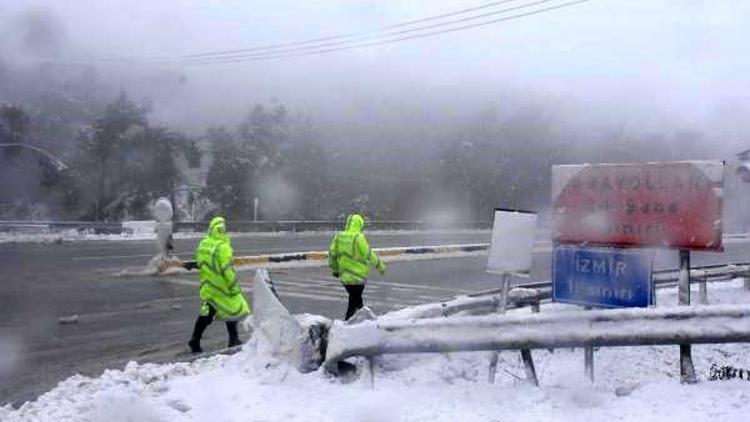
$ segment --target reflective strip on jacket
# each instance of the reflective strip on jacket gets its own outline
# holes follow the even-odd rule
[[[340,281],[345,284],[361,284],[369,275],[369,265],[382,269],[382,264],[377,254],[370,248],[365,236],[362,232],[364,225],[364,220],[359,214],[353,214],[348,217],[345,230],[334,237],[329,248],[328,261],[332,272],[340,274]]]
[[[216,217],[211,222],[208,234],[201,240],[196,251],[196,259],[199,269],[201,283],[199,292],[201,300],[216,308],[216,318],[222,320],[235,320],[243,318],[252,311],[236,279],[236,275],[232,266],[233,252],[229,238],[226,232],[224,218]]]

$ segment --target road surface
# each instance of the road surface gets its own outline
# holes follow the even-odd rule
[[[173,360],[178,352],[185,350],[198,307],[196,273],[157,277],[115,275],[123,270],[140,268],[151,256],[154,248],[152,241],[82,241],[45,244],[28,243],[0,244],[0,265],[3,270],[0,305],[0,405],[8,402],[18,404],[34,398],[75,373],[94,376],[107,368],[120,368],[129,361],[162,362]],[[365,291],[365,303],[379,313],[413,304],[439,301],[460,294],[496,288],[500,277],[485,273],[486,256],[453,259],[392,262],[385,277],[381,277],[375,272]],[[281,299],[293,313],[309,312],[334,318],[343,316],[346,306],[344,289],[329,275],[327,268],[298,268],[270,271]],[[331,235],[302,233],[246,236],[234,239],[236,255],[326,250]],[[479,243],[490,242],[488,230],[448,234],[412,233],[368,234],[373,247]],[[735,261],[750,261],[750,245],[740,240],[727,244],[727,253],[694,253],[694,264]],[[536,247],[531,281],[549,279],[550,255],[549,243],[541,242]],[[207,332],[203,349],[219,349],[227,339],[222,324],[213,324]],[[175,249],[182,258],[190,258],[198,239],[178,239]],[[657,268],[677,267],[677,252],[664,252],[657,255]],[[245,287],[249,287],[253,273],[243,271],[241,278]],[[78,315],[77,323],[61,324],[59,319]]]

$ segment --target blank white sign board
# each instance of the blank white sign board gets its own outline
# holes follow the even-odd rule
[[[527,276],[531,269],[533,249],[537,219],[537,214],[533,212],[497,209],[495,211],[487,271],[493,273]]]

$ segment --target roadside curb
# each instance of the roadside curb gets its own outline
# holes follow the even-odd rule
[[[372,249],[387,262],[389,258],[402,257],[408,255],[412,255],[425,257],[433,255],[438,256],[457,253],[464,253],[469,254],[488,251],[489,243],[449,245],[376,248]],[[297,263],[325,261],[328,257],[327,251],[309,251],[303,252],[234,257],[233,264],[238,267],[263,264]],[[171,270],[193,268],[197,265],[195,261],[168,260],[160,265],[160,274]]]

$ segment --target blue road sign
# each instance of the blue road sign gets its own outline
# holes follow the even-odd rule
[[[647,307],[651,303],[652,289],[652,281],[651,277],[653,257],[651,253],[645,251],[603,248],[587,248],[572,246],[555,246],[552,271],[553,281],[553,301],[559,302],[598,307]]]

